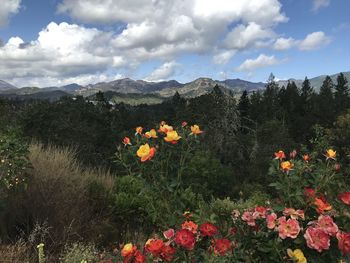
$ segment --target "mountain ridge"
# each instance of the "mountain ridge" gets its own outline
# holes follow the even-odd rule
[[[59,87],[44,87],[46,88],[29,87],[17,88],[9,83],[0,80],[0,93],[10,95],[28,95],[40,92],[46,92],[61,91],[67,94],[88,97],[93,95],[100,91],[105,92],[111,91],[120,94],[139,94],[141,95],[154,94],[165,98],[173,96],[176,92],[185,97],[194,97],[202,95],[208,92],[216,85],[221,86],[223,90],[235,93],[240,93],[246,90],[250,92],[263,89],[265,88],[266,83],[262,82],[253,82],[236,78],[237,79],[216,80],[206,77],[201,77],[187,83],[181,83],[175,80],[171,80],[158,82],[150,82],[142,80],[135,80],[128,78],[119,79],[108,82],[102,82],[94,84],[89,84],[84,86],[74,83]],[[321,75],[310,79],[309,78],[311,84],[317,92],[318,91],[324,79],[328,75]],[[304,80],[290,78],[287,80],[280,80],[276,81],[281,87],[287,85],[289,81],[294,81],[299,88]],[[336,81],[336,77],[341,73],[337,73],[330,76],[335,83]],[[343,73],[350,82],[350,71]]]

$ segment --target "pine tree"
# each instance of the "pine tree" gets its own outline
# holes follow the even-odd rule
[[[335,87],[334,99],[335,103],[336,111],[337,115],[342,112],[343,112],[350,106],[349,97],[349,91],[348,82],[346,78],[343,73],[340,73],[337,78],[337,83]]]
[[[320,89],[320,92],[318,96],[316,108],[316,115],[318,118],[319,123],[324,126],[328,126],[331,125],[334,120],[335,116],[333,89],[334,89],[334,85],[332,79],[328,76],[327,75]]]

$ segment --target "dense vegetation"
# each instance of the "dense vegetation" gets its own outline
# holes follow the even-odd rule
[[[281,181],[286,170],[280,171],[279,163],[271,162],[274,153],[283,150],[292,156],[276,159],[290,159],[296,167],[292,174],[328,174],[321,178],[326,180],[335,170],[343,175],[349,174],[350,136],[350,98],[348,82],[341,73],[334,84],[330,77],[326,77],[319,92],[315,92],[306,77],[300,89],[292,81],[285,87],[279,87],[271,75],[264,90],[251,93],[244,92],[238,100],[231,94],[225,93],[217,86],[209,94],[186,100],[176,93],[172,99],[158,104],[150,105],[142,104],[134,106],[121,103],[111,106],[103,93],[96,94],[93,102],[80,97],[67,97],[55,102],[37,101],[0,101],[1,166],[0,211],[0,237],[4,244],[0,250],[12,262],[36,262],[38,256],[36,246],[44,242],[47,262],[94,262],[96,252],[102,254],[101,261],[113,255],[102,251],[112,251],[128,240],[140,246],[150,236],[181,224],[183,211],[191,211],[194,218],[186,218],[186,222],[215,223],[220,227],[221,235],[231,227],[227,220],[234,210],[244,210],[278,200],[272,211],[278,214],[282,207],[304,208],[309,203],[302,199],[304,187],[314,187],[317,193],[337,199],[335,189],[350,190],[350,178],[345,176],[334,181],[300,180],[300,176],[292,181]],[[259,250],[250,252],[249,256],[240,253],[240,246],[257,246],[266,239],[255,236],[242,226],[241,231],[248,231],[252,238],[238,245],[233,257],[220,258],[221,252],[215,252],[216,246],[212,247],[215,253],[210,256],[204,255],[210,240],[201,239],[200,252],[193,254],[191,259],[200,262],[238,262],[264,262],[261,257],[265,255],[269,262],[280,262],[286,259],[286,249],[299,243],[289,242],[287,247],[276,242]],[[349,206],[334,205],[338,210],[337,222],[344,232],[349,232]],[[145,163],[137,157],[138,150],[148,142],[152,150]],[[180,138],[161,129],[160,121],[164,121],[178,131]],[[327,157],[327,163],[320,165],[323,155],[329,149],[336,150],[336,158]],[[340,259],[341,253],[333,250],[323,256],[326,263],[330,259]],[[310,262],[321,262],[318,252],[313,251],[306,255]],[[308,154],[316,162],[305,167],[301,156]],[[129,262],[136,262],[137,250],[130,246]],[[177,254],[168,252],[171,258],[191,257],[188,253]],[[317,213],[313,212],[307,215],[308,220],[317,219]],[[295,185],[285,193],[284,184]],[[150,129],[155,129],[156,135],[151,132],[145,136]],[[143,131],[138,130],[134,137],[136,127],[142,127]],[[171,144],[163,140],[169,136]],[[131,146],[124,138],[130,138]],[[160,255],[148,253],[155,258]],[[276,179],[278,172],[283,175]],[[226,248],[233,248],[226,243]]]

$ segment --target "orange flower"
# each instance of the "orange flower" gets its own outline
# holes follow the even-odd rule
[[[170,131],[166,133],[166,137],[164,139],[165,141],[170,143],[175,144],[181,139],[181,136],[178,135],[176,131]]]
[[[196,234],[197,233],[198,225],[192,221],[185,221],[182,225],[182,229],[186,229],[190,231],[194,234]]]
[[[134,254],[134,253],[136,250],[136,246],[135,246],[131,243],[127,243],[129,244],[125,244],[121,252],[121,254],[123,257],[127,257],[133,254]]]
[[[154,147],[150,148],[149,144],[146,143],[146,144],[140,146],[140,147],[137,152],[137,156],[141,158],[141,162],[144,162],[148,160],[152,159],[156,151],[156,148]]]
[[[304,161],[307,162],[309,162],[310,158],[311,157],[307,154],[305,154],[302,156]]]
[[[165,134],[171,131],[173,131],[173,127],[168,125],[164,122],[161,122],[160,128],[159,128],[158,132],[165,133]]]
[[[131,138],[125,137],[123,139],[123,143],[126,147],[126,145],[131,145],[131,143],[130,139]]]
[[[317,209],[316,209],[318,213],[322,214],[326,211],[328,211],[332,209],[332,206],[328,203],[324,197],[322,199],[322,197],[320,198],[315,198],[314,205],[318,206],[317,207]]]
[[[291,171],[294,166],[295,165],[290,162],[290,161],[285,161],[281,163],[281,169],[286,172],[288,172],[290,169]]]
[[[281,160],[286,158],[285,154],[282,150],[278,150],[280,151],[274,153],[275,157],[275,159],[277,159]]]
[[[145,133],[145,137],[150,138],[158,138],[157,134],[155,129],[151,129],[150,131]]]
[[[144,128],[140,126],[135,129],[136,131],[135,135],[140,134],[141,136],[143,129]]]
[[[336,151],[333,150],[333,149],[329,149],[327,150],[325,155],[327,160],[330,159],[331,159],[335,160],[336,158]]]
[[[190,127],[191,129],[191,133],[189,134],[193,135],[194,134],[195,135],[203,133],[203,131],[201,131],[199,126],[198,125],[194,125]]]

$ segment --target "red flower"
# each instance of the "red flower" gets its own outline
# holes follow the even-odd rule
[[[281,150],[279,151],[274,153],[275,157],[275,159],[277,159],[281,160],[286,158],[285,153]]]
[[[185,121],[183,121],[181,125],[183,127],[187,126],[188,123]]]
[[[304,189],[304,194],[307,200],[307,201],[311,201],[314,200],[315,196],[315,190],[309,187],[308,187]]]
[[[207,236],[210,237],[214,236],[218,231],[217,227],[214,225],[210,223],[205,223],[201,225],[200,230],[201,233],[203,237]]]
[[[176,249],[168,245],[164,245],[161,253],[161,257],[164,261],[169,262],[171,262],[173,259],[175,252],[176,254]]]
[[[310,158],[311,157],[307,154],[305,154],[302,156],[304,161],[307,162],[309,162]]]
[[[123,139],[123,143],[125,146],[130,145],[131,145],[131,142],[129,137],[124,137]]]
[[[134,259],[133,263],[142,263],[146,262],[146,256],[142,254],[138,249],[135,253]]]
[[[334,170],[337,172],[339,172],[341,168],[341,165],[338,163],[337,162],[334,166]]]
[[[340,201],[341,200],[344,204],[350,205],[350,192],[345,192],[341,193],[338,197]]]
[[[188,250],[192,250],[194,248],[195,244],[195,237],[193,233],[190,230],[186,229],[182,229],[178,231],[177,231],[175,235],[175,243],[178,245],[183,247]]]
[[[225,239],[219,239],[215,241],[214,249],[214,253],[217,255],[221,255],[222,256],[224,255],[231,249],[232,245],[230,240],[223,238]]]
[[[340,250],[341,250],[344,255],[349,254],[350,254],[350,233],[343,233],[339,232],[337,235],[338,242],[338,246]]]
[[[145,248],[148,252],[152,254],[153,257],[158,257],[162,251],[162,250],[164,246],[164,242],[162,240],[158,239],[149,239],[146,243]]]

